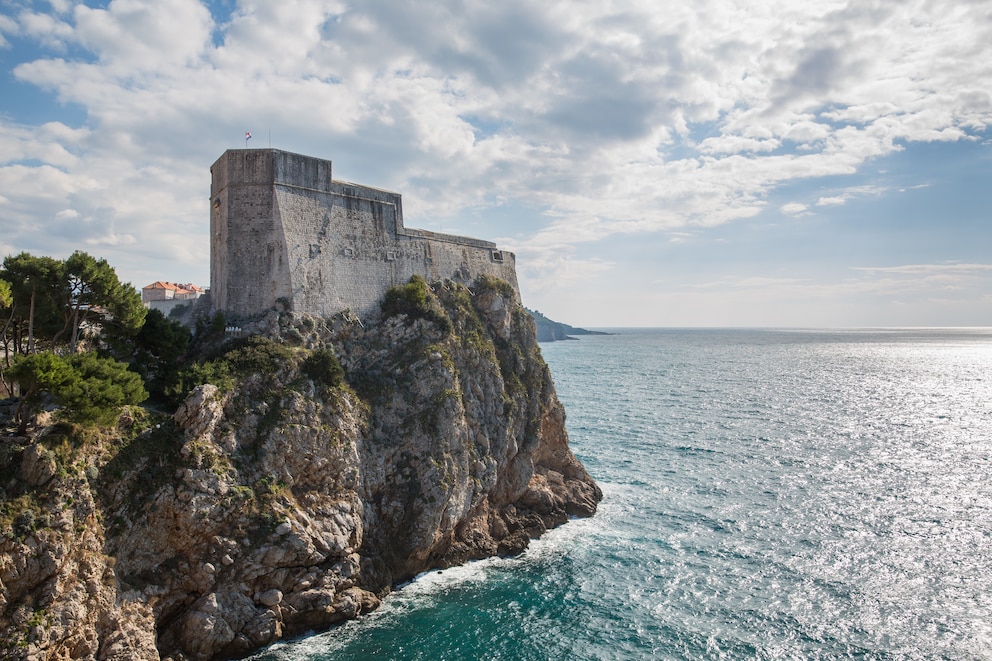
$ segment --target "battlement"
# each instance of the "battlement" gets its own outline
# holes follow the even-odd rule
[[[415,274],[428,280],[451,279],[468,284],[481,274],[497,277],[510,283],[519,296],[513,253],[499,250],[493,242],[403,227],[402,195],[391,191],[333,180],[331,161],[272,149],[228,150],[211,166],[211,295],[214,308],[238,315],[253,315],[270,309],[280,301],[287,302],[293,311],[327,317],[348,308],[362,316],[374,310],[388,287],[405,283]]]

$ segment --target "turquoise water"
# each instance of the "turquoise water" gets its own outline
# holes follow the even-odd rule
[[[327,633],[274,647],[255,658],[268,660],[411,659],[991,659],[992,650],[992,330],[803,331],[743,330],[624,330],[619,334],[541,345],[567,412],[572,447],[603,488],[605,498],[595,518],[573,521],[541,538],[520,558],[488,560],[424,576],[390,596],[379,611]]]

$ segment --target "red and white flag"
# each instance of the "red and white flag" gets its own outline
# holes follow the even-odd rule
[[[252,138],[251,132],[247,131],[245,133],[245,139],[246,141]]]

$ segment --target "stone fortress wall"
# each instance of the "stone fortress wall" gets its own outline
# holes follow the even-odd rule
[[[240,149],[227,151],[211,166],[211,298],[214,309],[248,317],[271,309],[281,299],[288,302],[292,311],[326,318],[347,308],[362,316],[374,311],[388,287],[406,283],[415,273],[430,282],[448,278],[468,285],[481,274],[506,280],[519,295],[514,254],[497,248],[492,242],[403,227],[401,195],[389,191],[333,180],[331,161],[273,149]]]

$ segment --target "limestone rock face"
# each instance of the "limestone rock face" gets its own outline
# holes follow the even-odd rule
[[[521,552],[532,537],[575,516],[592,516],[602,493],[569,449],[562,408],[538,348],[532,319],[498,286],[481,286],[475,291],[451,283],[435,286],[426,304],[365,325],[348,317],[320,320],[275,313],[242,327],[279,341],[253,345],[239,356],[237,384],[223,390],[209,384],[194,389],[172,418],[101,441],[57,441],[55,434],[17,441],[21,445],[3,456],[7,499],[31,504],[0,536],[0,657],[18,659],[207,659],[240,657],[283,637],[328,626],[372,610],[393,585],[423,571],[486,556]],[[316,350],[333,351],[344,370],[345,383],[315,371],[308,361]]]

